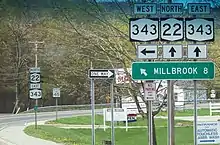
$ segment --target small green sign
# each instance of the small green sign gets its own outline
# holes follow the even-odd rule
[[[38,106],[34,106],[34,110],[37,111],[38,110]]]
[[[215,75],[215,66],[213,62],[206,61],[208,62],[133,62],[132,65],[132,79],[135,80],[209,80],[214,79]]]

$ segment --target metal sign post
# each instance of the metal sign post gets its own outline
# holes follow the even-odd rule
[[[37,108],[38,104],[37,100],[41,98],[42,98],[42,94],[40,82],[40,68],[36,67],[32,67],[34,68],[30,68],[30,79],[29,94],[29,98],[34,99],[35,99],[35,108],[34,106],[35,114],[35,129],[37,129]]]
[[[197,89],[196,80],[192,81],[194,82],[194,145],[197,145]]]
[[[174,104],[173,89],[173,81],[169,80],[167,81],[168,85],[167,93],[168,95],[167,94],[168,99],[167,97],[168,102],[167,100],[168,104],[168,121],[167,119],[168,123],[168,145],[173,145],[175,144],[174,129]]]
[[[88,72],[88,76],[90,79],[91,86],[90,90],[91,100],[91,105],[92,115],[91,119],[92,129],[92,145],[95,145],[95,105],[94,88],[94,79],[114,79],[115,77],[115,71],[110,69],[90,69]],[[111,145],[114,145],[114,128],[114,124],[113,119],[114,121],[113,114],[114,105],[113,88],[113,83],[112,81],[111,88],[111,109],[112,115],[111,113],[112,119],[112,126],[112,140],[113,144]]]
[[[91,105],[92,115],[91,119],[92,127],[92,145],[95,145],[95,105],[94,90],[94,80],[92,79],[90,80],[91,86],[90,90],[91,96]]]
[[[114,93],[113,95],[114,91],[113,81],[110,86],[111,98],[111,142],[112,144],[110,145],[115,145],[115,133],[114,122],[115,124],[114,119]]]
[[[57,99],[56,100],[56,121],[58,118],[58,98],[60,98],[60,88],[53,88],[53,98]]]
[[[155,100],[156,94],[156,84],[151,81],[150,82],[148,81],[149,82],[144,82],[144,98],[147,102],[148,100],[148,109],[147,107],[148,111],[147,110],[148,114],[148,139],[149,145],[153,145],[153,127],[152,116],[153,118],[152,113],[152,101]]]

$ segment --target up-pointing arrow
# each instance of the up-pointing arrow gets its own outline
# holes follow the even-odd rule
[[[199,53],[201,53],[201,49],[200,51],[199,47],[195,47],[197,48],[193,51],[196,53],[196,57],[199,57]]]
[[[171,57],[174,57],[174,53],[176,53],[176,49],[175,51],[174,47],[170,47],[172,48],[169,50],[169,53],[171,53]]]

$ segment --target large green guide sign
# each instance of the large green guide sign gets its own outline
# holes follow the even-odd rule
[[[213,62],[203,62],[199,61],[200,62],[194,62],[190,61],[192,62],[133,62],[132,65],[132,79],[135,80],[209,80],[214,79],[215,75],[215,66]]]

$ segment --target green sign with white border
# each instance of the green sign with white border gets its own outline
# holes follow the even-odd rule
[[[191,61],[181,62],[178,61],[176,62],[171,61],[173,62],[133,62],[132,65],[132,79],[135,80],[210,80],[214,79],[215,75],[215,64],[212,62],[208,61],[204,62],[200,61],[196,62]]]

